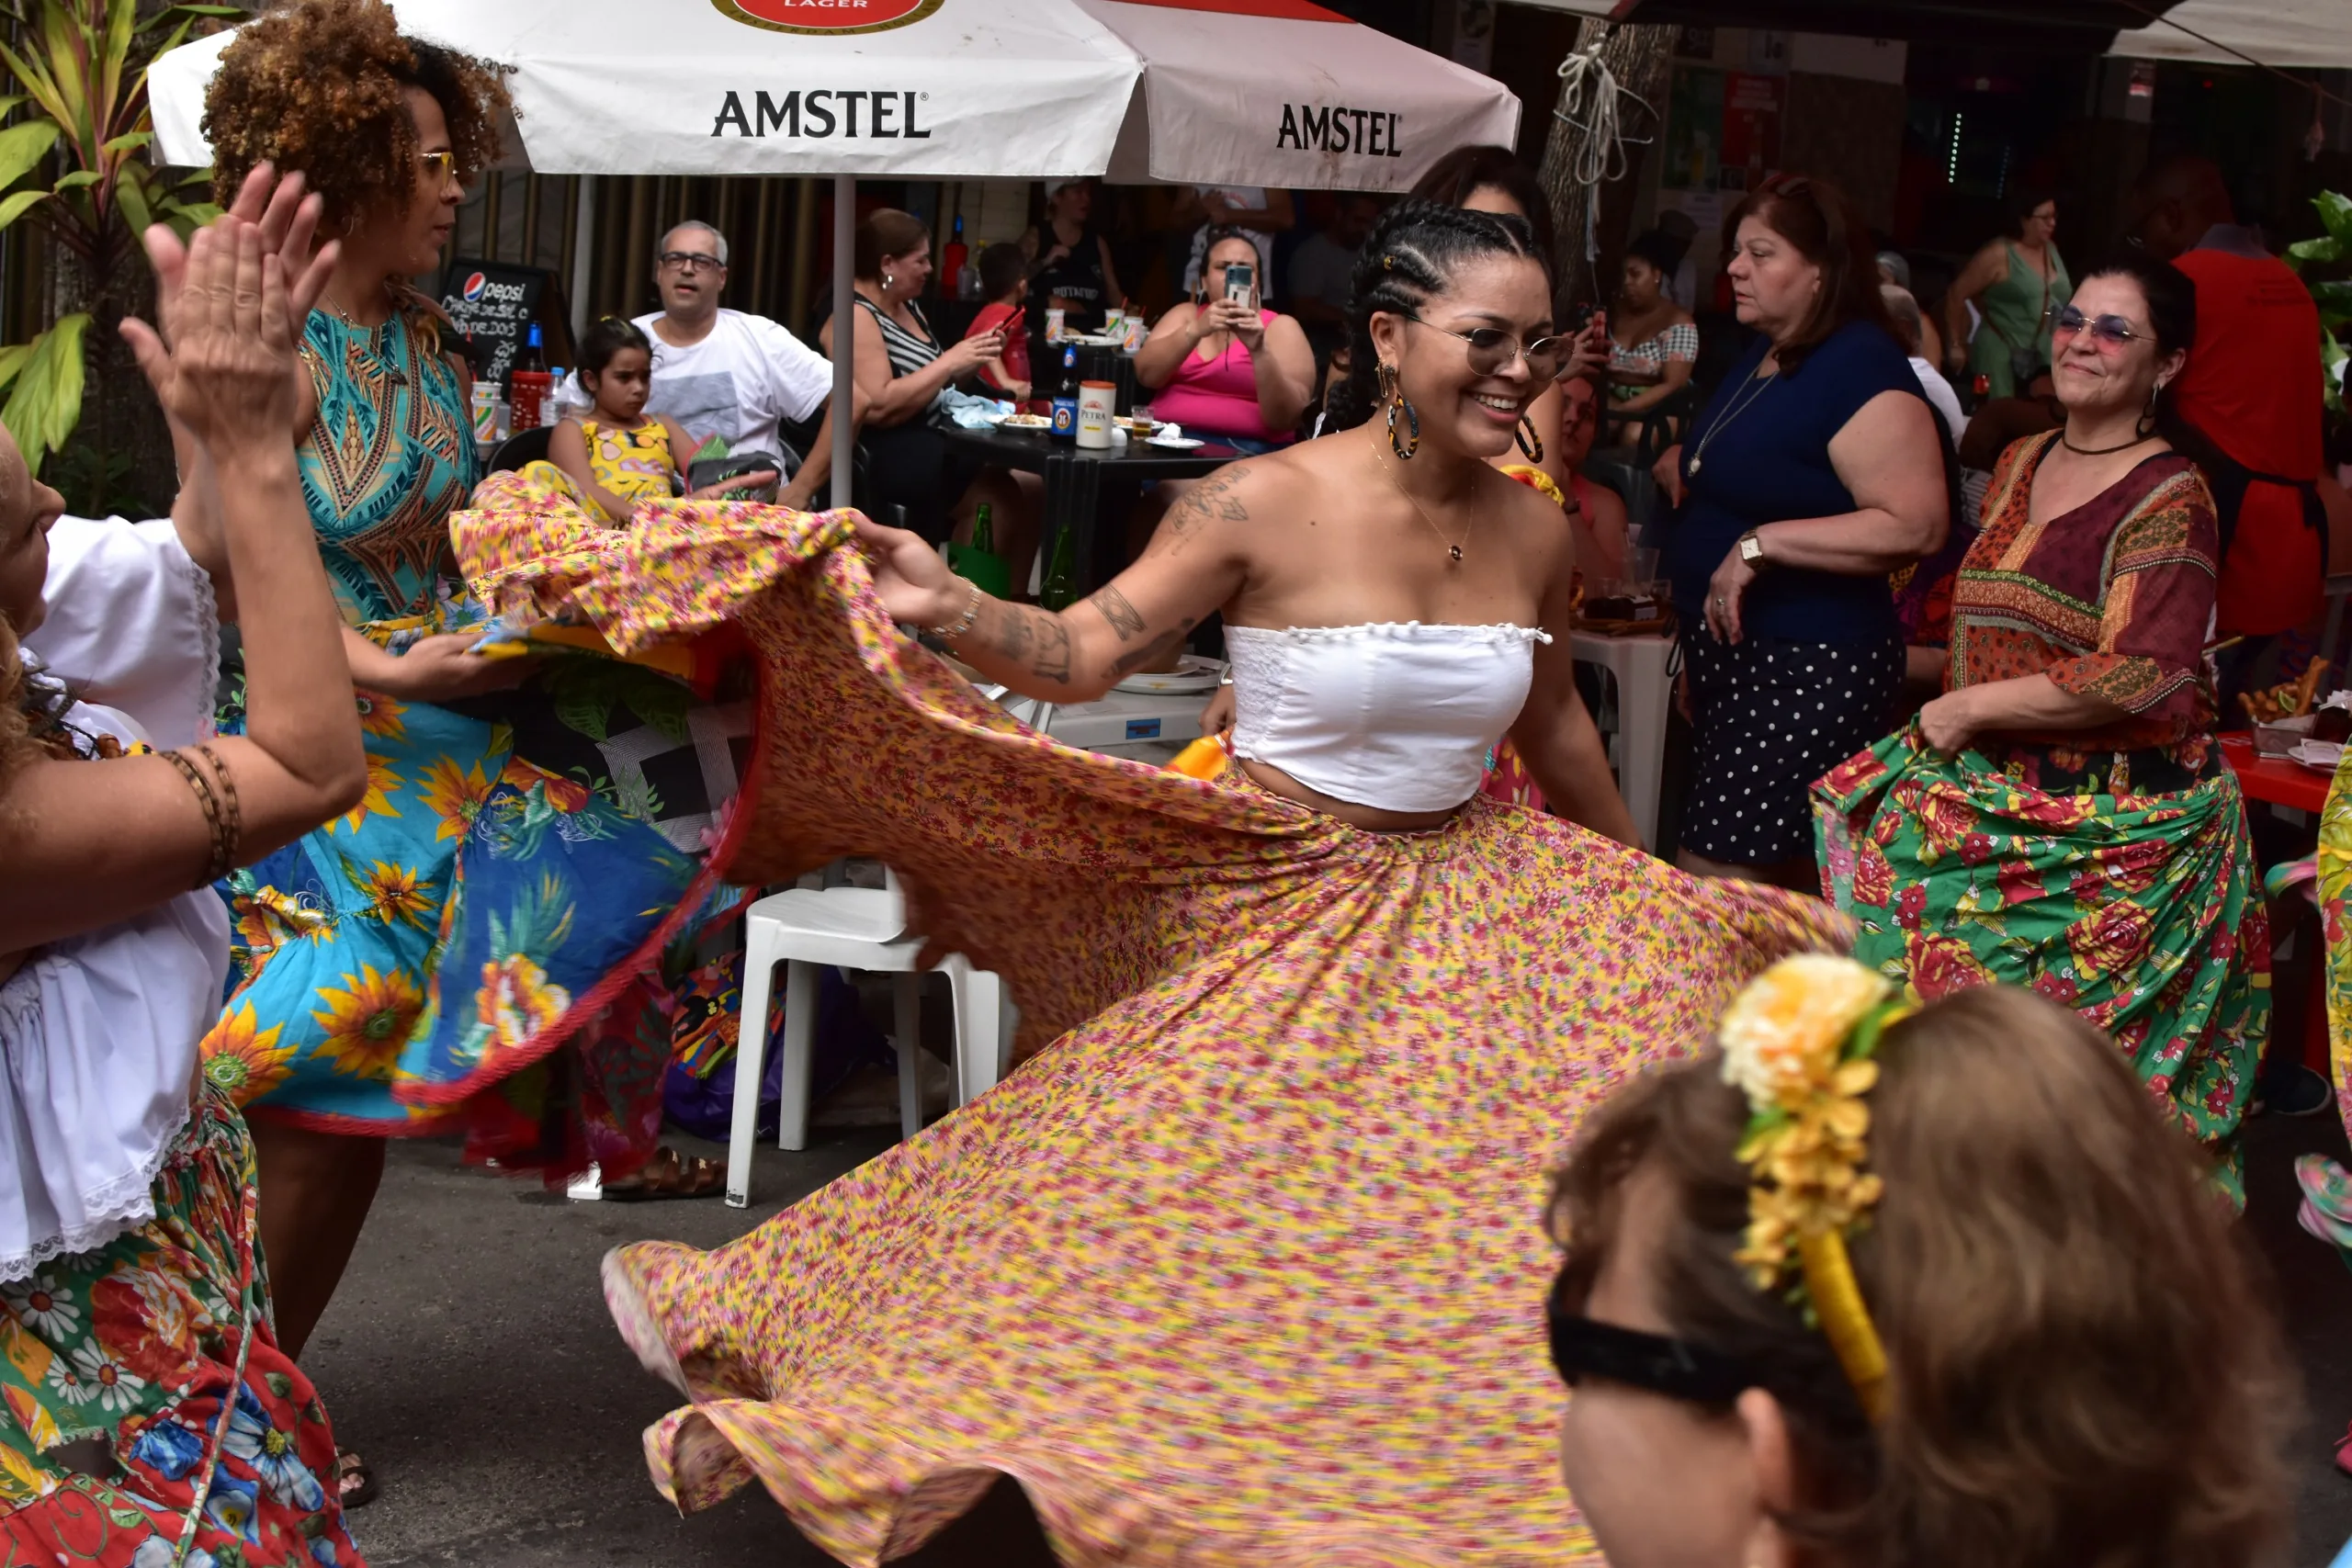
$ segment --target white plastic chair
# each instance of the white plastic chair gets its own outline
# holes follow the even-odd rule
[[[818,964],[896,975],[894,1027],[899,1066],[902,1136],[912,1137],[922,1126],[918,1069],[922,940],[907,934],[903,898],[895,876],[886,873],[884,888],[801,886],[752,903],[745,913],[746,952],[725,1200],[732,1207],[747,1206],[774,968],[787,965],[778,1146],[790,1151],[806,1147],[812,1077]],[[998,1082],[1010,1037],[1008,999],[1000,977],[953,953],[937,966],[948,977],[954,1002],[956,1104],[963,1105]]]

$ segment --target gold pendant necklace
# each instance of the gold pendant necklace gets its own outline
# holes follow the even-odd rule
[[[1761,366],[1760,360],[1745,385],[1735,395],[1725,413],[1698,439],[1686,470],[1689,475],[1696,476],[1702,469],[1705,451],[1720,433],[1731,423],[1779,379],[1778,375],[1758,380]]]
[[[1447,547],[1451,564],[1459,565],[1464,558],[1464,547],[1476,526],[1477,513],[1474,512],[1459,543],[1450,540],[1420,504],[1401,484],[1379,452],[1375,442],[1370,448],[1376,466],[1396,491]]]

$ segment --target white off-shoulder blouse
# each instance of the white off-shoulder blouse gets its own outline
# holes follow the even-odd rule
[[[135,918],[40,949],[0,988],[0,1282],[23,1277],[51,1258],[93,1249],[154,1216],[150,1190],[186,1121],[198,1042],[219,1014],[228,967],[229,921],[223,902],[209,888],[182,895]],[[75,732],[168,750],[209,735],[218,662],[218,622],[210,580],[182,548],[172,523],[62,518],[51,532],[47,619],[25,643],[32,660],[75,699],[66,722]]]

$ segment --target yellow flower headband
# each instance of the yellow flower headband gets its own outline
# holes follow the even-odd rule
[[[1884,1349],[1860,1291],[1846,1244],[1847,1232],[1882,1195],[1881,1178],[1862,1171],[1871,1113],[1862,1098],[1878,1080],[1875,1047],[1883,1030],[1917,1010],[1881,976],[1848,958],[1808,953],[1781,960],[1751,982],[1727,1010],[1719,1031],[1724,1080],[1744,1089],[1752,1113],[1736,1154],[1751,1171],[1748,1229],[1737,1258],[1763,1292],[1783,1287],[1793,1249],[1802,1273],[1787,1292],[1822,1328],[1866,1412],[1874,1421],[1883,1415],[1887,1366]]]

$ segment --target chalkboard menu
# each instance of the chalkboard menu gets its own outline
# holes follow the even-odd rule
[[[477,354],[478,377],[486,381],[502,382],[526,336],[550,276],[547,269],[460,258],[452,261],[446,274],[440,303],[462,334],[470,334]]]

